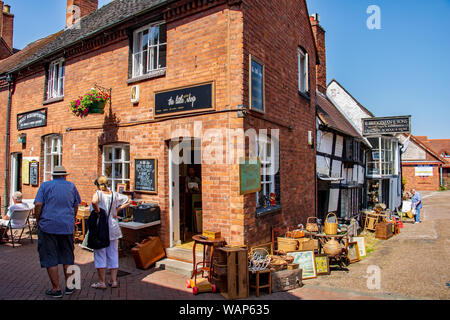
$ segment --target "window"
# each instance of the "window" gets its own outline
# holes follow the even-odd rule
[[[64,96],[65,67],[64,60],[59,60],[51,63],[49,66],[47,77],[47,89],[46,98],[47,100]]]
[[[56,166],[62,165],[62,137],[59,135],[51,135],[44,138],[44,181],[50,181],[52,178],[53,171]]]
[[[263,112],[264,110],[264,65],[256,60],[250,54],[250,107],[251,109]]]
[[[398,149],[398,142],[388,137],[379,137],[375,138],[370,138],[368,139],[373,148],[369,153],[367,160],[367,172],[369,176],[382,176],[393,175],[398,173],[398,169],[397,164],[398,159],[396,154]]]
[[[308,55],[306,52],[299,48],[298,51],[298,87],[299,91],[305,93],[309,91],[309,74],[308,59],[309,61]]]
[[[166,62],[167,40],[166,25],[161,23],[154,24],[141,28],[134,32],[133,41],[133,59],[132,76],[137,77],[145,75],[157,70],[164,69],[166,66]]]
[[[270,193],[275,193],[275,175],[274,171],[275,159],[274,160],[275,155],[274,148],[269,138],[259,138],[257,145],[257,155],[259,156],[261,163],[261,191],[256,193],[257,208],[264,206],[264,199],[270,199]]]
[[[103,147],[103,161],[102,170],[103,174],[108,178],[109,187],[116,192],[117,184],[126,184],[128,191],[130,186],[130,149],[129,145],[121,144],[123,145],[111,145]]]

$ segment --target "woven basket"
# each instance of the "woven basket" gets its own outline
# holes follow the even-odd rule
[[[296,251],[298,247],[298,242],[297,240],[292,238],[287,238],[279,237],[277,238],[278,246],[278,251],[288,252],[292,251]]]
[[[300,225],[300,227],[301,228],[290,231],[287,232],[286,235],[287,238],[295,238],[293,239],[303,238],[305,235],[305,231],[303,229],[303,225]]]
[[[338,221],[336,214],[335,214],[332,212],[330,212],[325,219],[325,228],[324,230],[326,235],[337,235],[338,225],[337,221]],[[328,218],[330,215],[334,215],[336,218],[336,223],[330,223],[328,222]]]
[[[318,224],[317,221],[317,217],[308,217],[306,226],[306,230],[310,232],[318,232],[319,230]],[[310,221],[312,220],[315,221],[315,222]]]

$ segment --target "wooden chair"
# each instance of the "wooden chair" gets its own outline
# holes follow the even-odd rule
[[[272,284],[271,273],[270,269],[269,269],[262,271],[250,272],[250,276],[249,287],[256,290],[256,297],[260,297],[260,289],[268,289],[269,296],[272,292]],[[266,275],[267,273],[267,282],[261,284],[261,279],[260,275],[263,275],[261,274]]]

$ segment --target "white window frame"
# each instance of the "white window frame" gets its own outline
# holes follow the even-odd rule
[[[58,156],[59,165],[62,165],[62,135],[50,135],[45,137],[44,138],[44,182],[52,180],[53,171],[56,165],[54,161],[54,156]],[[47,165],[50,160],[50,165],[51,171],[47,171]],[[48,151],[49,144],[51,144],[51,149],[50,154]]]
[[[131,160],[130,155],[130,144],[112,144],[110,145],[104,145],[102,152],[102,174],[108,177],[108,180],[110,184],[111,190],[116,191],[118,183],[130,183]],[[121,164],[122,168],[122,177],[118,178],[115,177],[115,164]],[[105,151],[108,147],[112,149],[112,161],[105,161],[106,157]],[[106,164],[111,164],[112,169],[111,174],[109,178],[106,172]],[[121,159],[115,159],[115,149],[121,149]],[[125,164],[128,164],[128,178],[126,175]],[[126,149],[128,149],[128,160],[126,160]]]
[[[64,59],[60,59],[50,63],[48,71],[47,86],[47,100],[50,99],[62,97],[64,96],[65,69],[65,63]]]
[[[309,57],[308,53],[304,51],[300,48],[298,48],[298,90],[303,93],[309,92]]]
[[[144,51],[138,51],[138,43],[137,38],[139,33],[146,31],[151,32],[151,28],[156,27],[160,28],[161,25],[165,24],[165,22],[157,22],[145,26],[134,31],[133,36],[132,61],[132,78],[143,76],[152,72],[166,69],[167,61],[166,59],[166,65],[161,66],[159,53],[162,46],[166,46],[166,57],[167,55],[167,35],[166,38],[166,42],[160,44],[160,37],[161,33],[159,33],[158,38],[158,44],[151,44],[149,36],[147,44],[148,45],[146,54],[147,56],[147,72],[144,73],[144,67],[143,63]],[[152,55],[153,51],[151,48],[156,48],[156,58],[158,67],[155,70],[153,67],[154,56]],[[141,65],[137,66],[138,61],[137,60],[138,54],[140,57],[140,64]],[[143,40],[139,39],[139,43]],[[137,71],[138,67],[140,69]]]
[[[261,192],[263,196],[270,197],[270,193],[275,193],[275,174],[269,175],[267,174],[270,169],[268,167],[274,168],[275,164],[275,154],[274,145],[271,141],[270,137],[262,137],[260,136],[256,144],[256,153],[261,163],[261,191],[256,193],[256,208],[260,208],[259,199]],[[269,144],[270,146],[270,158],[267,154],[267,150]],[[267,195],[266,188],[268,184],[270,190]],[[268,175],[269,179],[265,179]]]

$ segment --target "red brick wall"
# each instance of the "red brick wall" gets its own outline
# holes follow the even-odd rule
[[[97,10],[98,8],[98,0],[67,0],[66,22],[72,20],[70,20],[73,16],[72,12],[68,9],[73,5],[78,6],[80,9],[80,18],[85,16]],[[70,25],[73,23],[69,23],[66,25]]]
[[[264,120],[249,116],[246,120],[246,127],[280,129],[280,179],[282,212],[257,218],[255,214],[256,198],[254,194],[245,196],[245,222],[246,244],[255,245],[271,241],[271,227],[280,227],[285,229],[299,223],[305,223],[308,216],[315,216],[315,150],[307,145],[308,130],[315,134],[315,90],[311,90],[311,100],[306,99],[298,93],[298,75],[297,51],[299,46],[305,48],[309,54],[310,88],[316,88],[315,73],[316,55],[313,36],[305,1],[270,1],[257,0],[244,2],[244,57],[245,61],[244,84],[245,104],[249,105],[248,79],[249,75],[249,53],[265,64],[265,115],[259,116]],[[287,128],[293,126],[292,132]]]
[[[2,36],[5,41],[12,51],[13,47],[13,31],[14,19],[14,15],[6,13],[2,13],[3,15],[3,21]]]
[[[402,175],[406,180],[405,190],[410,190],[413,188],[419,191],[432,191],[440,189],[440,175],[439,166],[433,166],[433,176],[427,177],[415,177],[415,165],[411,165],[403,163],[402,166]]]

